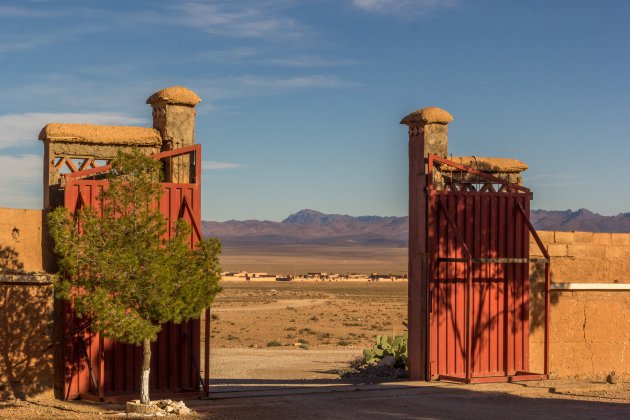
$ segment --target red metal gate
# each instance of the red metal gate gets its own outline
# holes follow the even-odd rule
[[[448,379],[469,382],[539,379],[548,374],[548,319],[549,257],[529,220],[529,205],[533,194],[526,188],[434,155],[429,155],[428,210],[429,346],[429,365],[431,379]],[[545,355],[545,375],[529,373],[529,262],[542,262],[546,264]],[[529,259],[529,233],[534,236],[545,257],[541,259]]]
[[[90,331],[89,322],[78,318],[69,303],[64,303],[63,336],[63,367],[64,399],[72,399],[82,396],[94,396],[102,399],[118,396],[138,393],[140,388],[139,377],[142,355],[139,347],[120,343]],[[204,380],[200,377],[200,320],[192,320],[182,324],[165,324],[157,339],[152,345],[151,376],[150,389],[153,395],[189,392],[200,393],[202,385],[207,391],[208,377],[208,357],[209,337],[206,333],[205,347]],[[191,171],[189,183],[162,182],[163,192],[160,202],[156,204],[168,222],[168,236],[172,238],[177,220],[183,218],[192,226],[190,240],[191,246],[201,239],[201,151],[200,144],[157,154],[152,157],[165,161],[166,168],[171,158],[184,155],[191,155]],[[65,196],[65,206],[73,213],[83,206],[97,206],[99,194],[108,183],[102,176],[112,167],[109,165],[66,175]]]

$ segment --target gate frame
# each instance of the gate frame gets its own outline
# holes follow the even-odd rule
[[[127,400],[128,394],[107,394],[105,390],[105,338],[99,334],[90,332],[84,321],[71,331],[67,329],[69,323],[74,324],[75,318],[71,303],[64,302],[63,307],[64,337],[61,358],[64,400],[79,396],[85,399],[108,401]],[[191,247],[201,239],[200,213],[201,205],[201,144],[194,145],[154,154],[149,157],[158,160],[168,159],[167,165],[174,158],[184,155],[194,155],[194,182],[177,183],[169,179],[161,183],[162,187],[173,188],[186,186],[194,191],[193,202],[189,202],[184,194],[179,205],[178,218],[189,216],[191,228]],[[64,206],[74,213],[77,209],[77,205],[87,205],[80,191],[75,198],[71,195],[75,186],[90,177],[94,178],[110,170],[112,164],[101,166],[65,175]],[[181,396],[209,396],[210,340],[210,308],[206,308],[204,315],[205,319],[204,360],[204,378],[199,377],[203,389],[196,391],[169,392],[165,394],[158,391],[154,396],[166,396],[174,394]],[[69,340],[82,342],[84,353],[77,357],[77,350],[69,344]],[[79,366],[82,360],[87,361],[87,369],[81,371]],[[77,380],[77,392],[71,392],[72,383]],[[106,184],[104,180],[88,180],[95,184]],[[98,368],[98,381],[97,383],[93,371]],[[199,360],[198,370],[201,371],[201,360]],[[86,337],[89,341],[89,349],[85,342]],[[195,339],[192,337],[188,339],[194,343]],[[68,378],[66,371],[72,372]],[[194,319],[187,322],[200,321]],[[71,202],[73,207],[67,207]],[[160,363],[157,358],[154,363]],[[98,366],[92,366],[95,361]],[[199,324],[199,336],[201,331]]]
[[[474,257],[461,232],[442,202],[438,200],[437,211],[443,213],[449,226],[453,229],[454,233],[466,256],[465,258],[446,258],[436,257],[436,261],[431,261],[431,251],[435,249],[436,238],[427,231],[427,256],[424,275],[423,289],[429,301],[426,310],[426,344],[427,378],[431,381],[431,338],[430,327],[432,299],[430,289],[435,277],[434,273],[440,262],[466,262],[465,325],[466,334],[465,341],[465,377],[446,375],[438,375],[438,380],[445,380],[468,383],[506,382],[549,379],[549,318],[550,296],[550,257],[521,203],[516,202],[516,208],[522,217],[529,232],[533,237],[544,258],[478,258]],[[526,264],[534,262],[545,264],[545,278],[544,297],[545,301],[544,324],[544,373],[517,372],[513,375],[497,376],[483,376],[473,377],[471,370],[472,347],[471,302],[473,275],[472,265],[477,263]],[[460,171],[472,174],[489,182],[502,184],[501,190],[518,190],[527,195],[528,200],[532,197],[530,190],[522,186],[460,164],[451,161],[430,152],[427,156],[426,202],[427,230],[433,226],[428,223],[431,217],[430,213],[432,198],[440,194],[440,190],[435,190],[434,181],[435,162],[447,165]],[[530,330],[523,333],[529,334]],[[526,278],[529,280],[529,272]]]

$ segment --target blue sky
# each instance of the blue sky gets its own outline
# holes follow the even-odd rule
[[[534,190],[533,208],[553,209],[586,208],[606,215],[630,211],[630,46],[630,1],[348,0],[90,1],[0,0],[0,207],[41,208],[42,144],[35,139],[46,122],[90,122],[102,124],[150,125],[150,108],[144,102],[152,92],[171,85],[183,85],[197,92],[204,101],[198,106],[197,141],[204,146],[204,220],[281,219],[302,208],[345,214],[405,215],[407,211],[406,128],[397,123],[408,111],[427,106],[445,107],[455,118],[449,129],[449,150],[455,155],[515,157],[529,164],[524,182]]]

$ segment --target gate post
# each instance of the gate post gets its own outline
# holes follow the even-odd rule
[[[430,380],[429,355],[429,282],[427,262],[428,242],[427,217],[428,211],[427,176],[427,154],[436,154],[447,158],[448,150],[448,124],[454,118],[446,111],[436,107],[429,107],[414,111],[402,119],[400,123],[408,126],[409,144],[409,231],[408,254],[408,360],[410,380]]]
[[[173,86],[168,88],[160,90],[149,97],[146,102],[152,106],[153,128],[159,131],[162,138],[162,152],[192,146],[195,142],[195,106],[202,100],[195,92],[180,86]],[[194,174],[193,166],[195,162],[190,160],[189,156],[179,156],[168,160],[166,171],[167,181],[175,183],[190,183],[192,174]]]

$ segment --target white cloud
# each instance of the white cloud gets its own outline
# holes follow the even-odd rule
[[[282,78],[265,77],[254,75],[239,76],[226,78],[207,79],[199,82],[197,92],[204,98],[209,98],[207,102],[201,102],[207,105],[209,101],[215,101],[228,100],[248,97],[267,96],[281,94],[294,90],[323,89],[334,89],[353,88],[361,85],[345,80],[333,75],[310,75]]]
[[[43,157],[38,155],[30,154],[15,156],[0,155],[0,180],[0,207],[23,208],[29,208],[40,209],[43,205],[42,191],[43,191],[42,181],[43,177]]]
[[[240,47],[232,49],[210,51],[202,52],[196,55],[196,60],[201,61],[226,62],[254,62],[257,64],[264,64],[277,66],[296,67],[326,67],[352,65],[358,63],[354,60],[346,59],[328,59],[320,57],[316,55],[301,55],[282,57],[269,57],[269,50],[262,48],[249,48]]]
[[[369,13],[389,15],[412,16],[427,15],[441,10],[450,9],[458,5],[461,0],[351,0],[354,6]]]
[[[292,67],[320,67],[339,66],[356,64],[357,61],[345,59],[336,60],[326,59],[315,56],[302,55],[300,56],[282,58],[271,58],[264,61],[269,64]]]
[[[244,85],[249,86],[276,89],[291,89],[314,88],[332,88],[357,86],[357,84],[342,80],[336,76],[322,75],[310,75],[306,76],[301,76],[285,78],[270,78],[255,76],[243,76],[237,80]]]
[[[212,170],[229,169],[233,169],[241,167],[241,165],[236,163],[225,162],[209,161],[204,161],[206,160],[202,161],[202,169],[205,170]]]
[[[22,7],[4,6],[0,6],[0,18],[11,17],[11,18],[16,17],[45,17],[46,13],[42,11]]]
[[[208,51],[197,54],[196,58],[200,60],[217,61],[229,61],[227,62],[239,61],[255,57],[259,55],[261,51],[260,49],[240,47],[235,49],[222,50]]]
[[[101,32],[107,28],[99,26],[92,26],[90,27],[56,30],[56,32],[51,32],[23,34],[10,33],[7,37],[5,33],[0,40],[0,53],[3,53],[27,49],[33,49],[42,46],[64,42],[85,34]]]
[[[157,19],[163,24],[175,24],[192,27],[211,33],[235,37],[277,37],[296,36],[300,31],[298,23],[293,19],[283,15],[281,10],[286,7],[284,2],[269,0],[259,0],[235,2],[222,0],[212,0],[204,2],[198,1],[177,2],[170,6],[171,14]]]
[[[84,123],[114,125],[136,125],[144,123],[144,119],[109,113],[24,113],[22,114],[12,114],[0,115],[0,149],[17,146],[31,144],[36,141],[41,130],[47,123],[61,122],[66,123]]]

